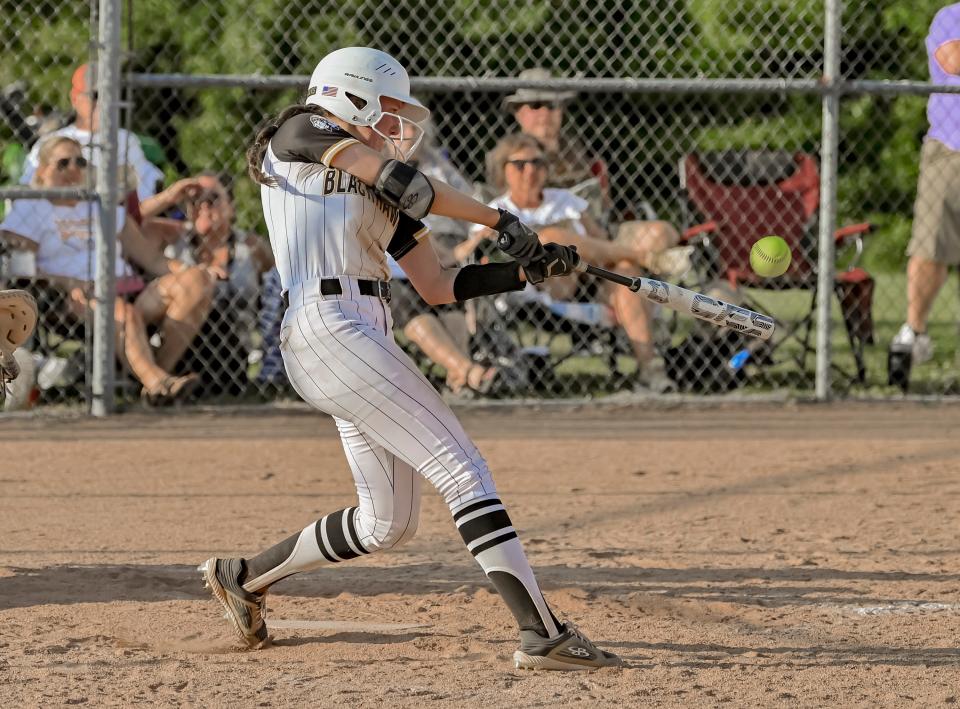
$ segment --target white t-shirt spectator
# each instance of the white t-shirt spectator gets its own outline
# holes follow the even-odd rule
[[[163,179],[163,173],[159,168],[147,160],[137,136],[121,127],[118,131],[119,163],[132,165],[137,175],[137,190],[139,198],[143,200],[154,195],[156,191],[157,182]],[[33,146],[25,161],[22,175],[20,180],[21,184],[29,184],[38,166],[40,145],[46,140],[52,137],[62,136],[74,139],[81,145],[83,155],[90,163],[91,167],[96,165],[100,154],[100,146],[91,146],[91,140],[96,140],[89,131],[78,129],[73,123],[45,136]]]
[[[516,215],[521,223],[536,231],[548,226],[567,223],[571,229],[582,236],[587,234],[580,220],[589,207],[589,203],[567,190],[556,188],[545,188],[540,206],[533,208],[520,208],[505,194],[491,201],[488,205],[494,208],[506,210]],[[472,229],[477,230],[485,227],[477,226]]]
[[[96,263],[95,236],[99,230],[99,216],[97,207],[87,202],[79,202],[74,205],[56,205],[46,200],[13,200],[13,206],[0,226],[0,230],[12,232],[37,244],[36,267],[39,274],[62,276],[88,281],[96,279]],[[115,273],[118,277],[129,275],[133,272],[121,256],[121,248],[117,247]],[[117,207],[117,232],[125,225],[126,211],[123,207]]]

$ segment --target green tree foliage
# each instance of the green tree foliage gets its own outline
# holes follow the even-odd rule
[[[559,76],[818,78],[822,68],[823,0],[665,0],[655,3],[627,3],[620,0],[514,2],[506,0],[399,0],[388,5],[372,0],[311,1],[267,0],[155,0],[125,4],[124,47],[129,52],[125,66],[130,71],[165,73],[308,74],[318,57],[338,46],[370,43],[396,55],[418,76],[510,76],[531,65],[547,65]],[[820,138],[820,105],[816,97],[775,95],[603,96],[588,94],[573,106],[568,120],[584,128],[580,133],[611,159],[614,176],[625,186],[618,197],[623,205],[640,196],[653,201],[666,216],[678,216],[676,161],[687,150],[745,146],[817,151]],[[870,219],[882,226],[868,253],[872,265],[901,268],[916,179],[919,142],[926,128],[923,99],[851,95],[842,102],[840,221]],[[244,149],[264,120],[297,98],[298,91],[136,89],[130,126],[161,141],[170,160],[168,176],[214,168],[234,174],[242,218],[253,226],[258,210],[255,186],[245,179]],[[17,31],[7,34],[0,84],[27,79],[32,103],[47,103],[66,110],[70,72],[89,53],[90,5],[57,1],[3,0],[4,16],[18,18]],[[859,0],[844,3],[842,72],[845,78],[926,79],[924,36],[941,0]],[[440,134],[473,178],[482,175],[482,155],[509,123],[498,109],[499,96],[484,94],[428,96],[436,108]],[[477,122],[490,115],[489,127]]]

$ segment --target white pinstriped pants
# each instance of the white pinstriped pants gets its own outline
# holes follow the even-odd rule
[[[355,526],[367,551],[394,546],[414,534],[418,521],[421,474],[436,488],[453,511],[469,502],[497,495],[487,464],[445,402],[394,340],[389,306],[375,296],[342,297],[317,295],[314,301],[287,310],[281,329],[280,345],[289,380],[303,400],[335,418],[360,499]]]

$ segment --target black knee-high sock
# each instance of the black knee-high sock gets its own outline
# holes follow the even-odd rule
[[[499,499],[494,497],[472,502],[453,510],[453,516],[463,540],[514,615],[521,630],[532,630],[546,637],[554,637],[561,633],[561,624],[551,611],[541,592],[515,530],[504,507]]]
[[[311,524],[303,530],[255,556],[245,560],[246,572],[242,582],[245,589],[251,592],[259,592],[282,579],[300,572],[311,570],[327,563],[336,563],[369,553],[360,542],[354,522],[357,508],[353,507],[334,512]]]

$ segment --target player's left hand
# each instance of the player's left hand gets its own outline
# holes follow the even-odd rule
[[[560,277],[568,275],[574,272],[580,263],[580,258],[575,245],[567,246],[554,243],[543,244],[544,256],[528,265],[523,266],[524,274],[528,282],[535,284],[539,283],[547,278]]]
[[[493,228],[498,234],[497,244],[502,251],[525,267],[534,261],[542,259],[545,253],[536,232],[520,222],[517,216],[505,210],[500,209],[500,218]]]

